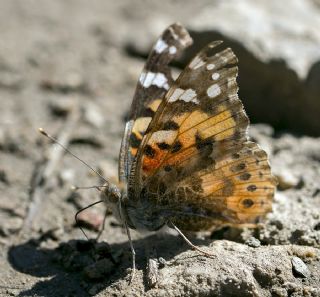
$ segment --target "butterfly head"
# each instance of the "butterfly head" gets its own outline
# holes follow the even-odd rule
[[[101,195],[102,200],[109,206],[115,205],[119,204],[122,195],[120,190],[116,185],[109,183],[105,183],[102,188]]]
[[[123,217],[121,214],[122,210],[121,209],[121,203],[123,199],[123,194],[121,190],[116,185],[107,182],[103,185],[103,189],[101,192],[101,200],[103,200],[107,206],[111,208],[113,213],[117,219],[121,222]]]

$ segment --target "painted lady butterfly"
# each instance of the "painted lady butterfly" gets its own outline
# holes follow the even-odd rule
[[[174,82],[169,66],[170,61],[193,43],[187,31],[179,24],[173,24],[165,30],[154,46],[140,77],[133,100],[129,120],[126,125],[120,152],[119,173],[120,187],[112,184],[103,178],[99,173],[40,128],[40,132],[61,146],[105,180],[102,193],[102,200],[112,207],[114,213],[125,226],[131,247],[133,263],[132,281],[135,270],[135,254],[129,228],[154,231],[166,225],[176,230],[191,247],[206,255],[211,254],[193,245],[184,235],[180,229],[189,231],[210,230],[229,224],[254,224],[272,209],[272,202],[277,182],[271,173],[267,155],[256,143],[248,141],[248,132],[249,120],[237,95],[238,88],[236,80],[238,69],[235,65],[238,60],[230,48],[217,51],[217,47],[221,46],[221,41],[212,42],[196,55]]]
[[[165,30],[154,46],[140,77],[133,100],[120,151],[119,177],[122,188],[107,183],[102,194],[102,199],[112,206],[114,213],[125,225],[134,255],[129,229],[138,229],[157,230],[166,224],[178,231],[188,243],[194,247],[179,229],[193,231],[213,229],[226,224],[236,224],[255,223],[268,212],[271,211],[276,182],[270,171],[267,154],[256,143],[248,141],[248,130],[249,120],[237,95],[238,88],[236,80],[238,69],[235,65],[238,59],[230,48],[217,50],[221,45],[221,41],[212,42],[196,55],[175,81],[172,77],[168,63],[193,42],[187,31],[179,24],[173,24]]]

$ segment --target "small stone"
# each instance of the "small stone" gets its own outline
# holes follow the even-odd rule
[[[279,297],[285,297],[289,296],[287,294],[287,290],[284,288],[275,288],[273,289],[272,290],[272,296]]]
[[[282,169],[275,173],[278,180],[278,186],[279,190],[285,190],[296,187],[298,186],[300,181],[298,177],[294,176],[290,170],[285,168],[282,168]]]
[[[84,85],[84,80],[82,76],[79,72],[73,71],[69,71],[71,72],[66,73],[65,78],[65,85],[69,87],[70,89],[75,90],[79,89],[80,88]]]
[[[147,272],[147,281],[150,288],[153,288],[157,286],[158,278],[158,264],[156,260],[154,259],[148,259]]]
[[[310,276],[310,272],[308,268],[304,262],[298,257],[295,256],[291,259],[293,271],[294,276],[299,277],[301,277],[306,278]]]
[[[320,231],[320,222],[319,222],[314,226],[314,230],[319,231]]]
[[[42,80],[40,84],[43,89],[50,90],[54,92],[64,93],[77,92],[82,92],[86,90],[86,85],[83,77],[82,76],[79,72],[72,71],[63,74],[58,77],[46,77]]]
[[[64,169],[60,172],[59,176],[59,180],[63,186],[64,185],[69,184],[69,185],[74,183],[75,179],[75,171],[72,169]]]
[[[158,260],[159,264],[159,268],[161,268],[165,267],[167,263],[165,259],[161,257],[159,257]]]
[[[279,220],[273,219],[275,220],[270,220],[270,225],[272,225],[277,226],[275,227],[279,230],[282,230],[284,227],[283,223]]]
[[[9,184],[9,182],[6,172],[4,170],[0,169],[0,182],[1,182],[7,185]]]
[[[89,229],[97,231],[99,230],[101,225],[103,222],[104,216],[101,214],[93,210],[87,210],[78,214],[77,218],[77,222],[79,226],[85,227]]]
[[[103,125],[105,121],[105,117],[104,116],[96,105],[90,102],[91,103],[87,103],[84,109],[84,117],[87,122],[93,126],[99,128]]]
[[[260,240],[254,237],[252,237],[248,238],[245,242],[245,244],[249,245],[248,246],[256,248],[261,246],[261,244]]]
[[[68,115],[72,110],[74,108],[75,102],[72,100],[68,98],[53,98],[49,104],[49,108],[52,114],[59,117],[64,117]]]

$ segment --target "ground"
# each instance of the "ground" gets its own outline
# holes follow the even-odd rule
[[[0,296],[285,296],[320,296],[320,145],[318,112],[320,108],[319,95],[319,62],[303,59],[297,70],[280,60],[267,61],[246,49],[245,40],[242,45],[217,27],[199,29],[200,17],[192,24],[193,12],[208,11],[212,2],[220,10],[222,1],[205,1],[196,4],[192,1],[166,1],[162,3],[119,1],[51,1],[13,0],[0,2],[0,190]],[[100,199],[97,189],[73,191],[71,185],[84,186],[100,185],[102,181],[85,166],[40,135],[37,128],[42,127],[56,137],[77,155],[110,179],[116,179],[118,154],[126,116],[129,109],[135,86],[150,46],[164,27],[178,20],[190,29],[195,40],[195,46],[174,65],[175,74],[179,72],[193,53],[206,43],[218,37],[233,46],[240,59],[240,96],[253,123],[249,133],[269,154],[273,172],[280,180],[272,212],[257,229],[226,227],[211,234],[188,234],[194,243],[214,254],[209,259],[192,250],[171,230],[142,234],[133,231],[133,242],[137,252],[137,275],[130,286],[131,254],[126,234],[111,213],[107,212],[105,228],[98,242],[94,242],[106,211],[100,203],[82,214],[82,224],[87,236],[93,240],[87,240],[75,223],[74,215],[80,209]],[[312,11],[319,14],[319,1],[310,1],[316,6]],[[310,50],[313,33],[308,31],[307,37]],[[242,3],[252,7],[251,0]],[[301,65],[310,65],[304,72]]]

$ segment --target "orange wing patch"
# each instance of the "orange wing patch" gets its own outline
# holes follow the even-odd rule
[[[224,214],[227,218],[238,223],[247,222],[255,222],[257,218],[271,211],[271,206],[276,184],[276,180],[271,174],[270,167],[268,162],[266,153],[256,144],[251,142],[246,142],[240,151],[230,154],[216,162],[211,172],[198,173],[201,179],[203,201],[203,205],[210,205],[211,200],[217,200],[224,204],[225,207]]]
[[[236,81],[238,69],[232,65],[238,61],[231,49],[227,49],[210,56],[211,49],[221,43],[215,41],[198,54],[170,88],[157,109],[144,135],[136,158],[135,171],[129,183],[129,191],[134,192],[133,199],[141,199],[141,203],[146,203],[154,213],[174,221],[176,225],[192,231],[224,224],[254,223],[270,211],[276,183],[270,171],[266,153],[256,144],[248,141],[247,131],[249,120],[237,95],[238,87]]]
[[[149,103],[146,108],[146,114],[148,114],[148,116],[142,117],[137,118],[134,123],[130,137],[130,145],[131,143],[130,149],[132,156],[135,157],[143,137],[152,119],[152,117],[158,108],[162,100],[160,99],[155,99],[155,100]]]

